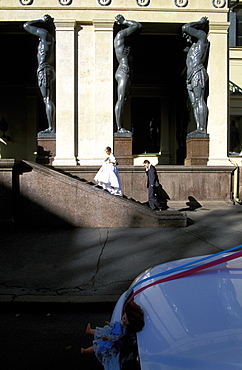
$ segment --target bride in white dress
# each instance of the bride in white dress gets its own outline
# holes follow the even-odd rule
[[[121,183],[118,170],[116,164],[116,158],[112,152],[110,146],[105,149],[107,156],[104,161],[104,163],[97,173],[94,179],[97,183],[99,185],[110,192],[111,194],[116,195],[122,196]]]

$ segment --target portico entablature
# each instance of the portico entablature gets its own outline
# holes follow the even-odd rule
[[[43,12],[52,12],[51,16],[59,19],[61,18],[66,19],[74,17],[81,21],[91,21],[100,17],[101,12],[112,19],[117,11],[122,12],[129,11],[129,17],[135,19],[139,13],[140,20],[150,19],[156,22],[161,18],[163,22],[165,18],[169,19],[175,17],[183,23],[183,16],[189,19],[189,14],[194,20],[194,12],[197,17],[204,14],[212,20],[213,16],[218,22],[223,21],[227,14],[228,10],[224,3],[225,0],[162,0],[72,0],[49,0],[48,3],[44,0],[1,0],[1,8],[6,11],[1,14],[1,19],[9,21],[9,15],[12,19],[20,20],[22,17],[24,20],[27,13],[29,18],[35,18]]]

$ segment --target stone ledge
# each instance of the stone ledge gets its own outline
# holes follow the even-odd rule
[[[187,227],[187,216],[177,211],[167,211],[155,212],[145,205],[131,198],[115,196],[106,191],[94,187],[94,183],[86,181],[45,166],[29,162],[23,162],[23,169],[26,165],[26,172],[21,171],[21,165],[18,173],[22,173],[19,192],[21,197],[16,200],[16,207],[19,211],[18,222],[31,222],[35,224],[47,223],[52,224],[54,216],[57,223],[63,222],[70,226],[79,227],[90,227],[95,228],[110,227],[114,228],[119,227]]]
[[[88,296],[80,295],[65,295],[67,296],[49,295],[44,296],[42,295],[23,295],[17,296],[12,294],[8,295],[0,295],[0,303],[67,303],[82,304],[105,303],[111,303],[115,304],[120,297],[119,295],[92,295]]]

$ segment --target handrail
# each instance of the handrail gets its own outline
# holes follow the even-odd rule
[[[230,94],[240,94],[238,95],[242,94],[242,88],[235,84],[234,82],[230,81],[229,82],[229,88]]]

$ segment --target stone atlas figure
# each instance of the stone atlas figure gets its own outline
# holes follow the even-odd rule
[[[48,128],[42,132],[54,132],[55,107],[52,100],[52,83],[55,78],[54,61],[54,48],[55,42],[54,38],[51,34],[47,29],[50,24],[53,23],[53,19],[49,15],[45,15],[42,19],[37,20],[33,20],[25,23],[23,27],[27,31],[32,34],[39,37],[39,42],[37,54],[38,66],[37,72],[38,80],[38,85],[40,89],[43,99],[45,105],[46,113],[48,124]]]
[[[131,79],[132,72],[130,62],[130,46],[127,45],[127,39],[129,36],[142,28],[141,24],[135,21],[127,20],[121,15],[117,15],[115,18],[116,22],[124,28],[118,32],[114,40],[114,46],[116,55],[119,65],[115,74],[115,78],[118,84],[117,90],[118,98],[117,102],[115,106],[115,113],[117,128],[117,133],[129,136],[132,136],[131,132],[122,127],[122,123],[123,115],[125,104],[129,90]]]
[[[190,100],[193,108],[197,128],[194,132],[189,133],[187,137],[206,137],[207,135],[206,129],[207,119],[207,106],[204,99],[205,89],[206,83],[208,79],[208,75],[204,65],[208,53],[209,45],[207,38],[209,27],[209,22],[206,17],[202,17],[199,21],[186,24],[182,27],[183,34],[187,39],[190,45],[190,46],[184,50],[187,51],[186,65],[187,67],[187,88]]]

